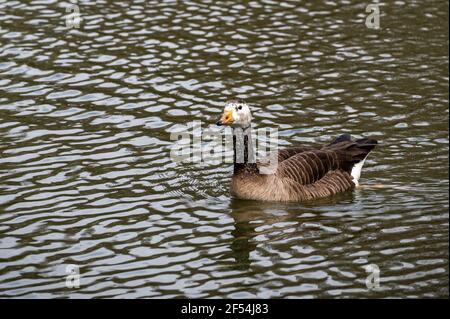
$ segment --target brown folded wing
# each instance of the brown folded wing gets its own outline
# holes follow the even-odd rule
[[[279,163],[276,175],[280,178],[287,178],[301,185],[313,184],[323,178],[328,172],[341,169],[342,165],[337,153],[333,151],[321,150],[310,150],[296,154]]]

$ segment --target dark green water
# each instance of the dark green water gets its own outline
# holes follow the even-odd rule
[[[9,1],[0,1],[0,297],[34,298],[53,297],[169,298],[173,297],[294,298],[449,297],[448,95],[448,1],[391,1],[381,4],[380,30],[365,27],[367,1],[318,2],[294,1],[290,2],[254,1],[244,4],[229,2],[119,1],[77,1],[82,19],[78,29],[65,27],[66,1]],[[321,144],[346,131],[358,137],[371,133],[382,142],[367,160],[360,182],[367,187],[326,199],[300,204],[262,203],[229,199],[228,185],[232,169],[229,163],[181,164],[170,161],[170,135],[178,125],[202,120],[204,127],[216,121],[222,110],[224,101],[232,97],[243,98],[251,105],[256,126],[278,128],[282,145]],[[66,267],[69,263],[80,267],[80,289],[66,288]],[[365,283],[368,264],[380,267],[380,288],[368,289]]]

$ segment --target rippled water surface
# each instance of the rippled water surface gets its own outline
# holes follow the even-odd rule
[[[380,30],[366,28],[366,5],[371,1],[290,1],[251,1],[247,3],[204,1],[77,1],[82,19],[78,28],[66,28],[66,8],[69,2],[49,0],[0,2],[0,296],[29,298],[66,297],[169,298],[173,297],[292,298],[449,297],[448,94],[448,1],[390,1],[381,4]],[[382,142],[367,160],[361,180],[366,187],[329,198],[301,204],[263,203],[230,199],[228,187],[232,169],[229,163],[175,163],[170,160],[171,133],[195,120],[202,121],[204,129],[216,121],[222,110],[224,101],[233,97],[243,98],[251,105],[256,126],[278,128],[282,145],[321,144],[346,131],[357,137],[373,134]],[[81,286],[77,289],[66,288],[66,265],[79,265]],[[380,270],[380,287],[370,290],[365,285],[368,264],[375,264]]]

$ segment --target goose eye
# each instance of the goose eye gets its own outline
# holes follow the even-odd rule
[[[238,110],[241,110],[242,108],[242,106],[240,104],[238,107]]]

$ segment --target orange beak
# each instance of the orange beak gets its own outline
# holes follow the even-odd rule
[[[218,126],[230,124],[233,122],[232,111],[230,110],[225,110],[220,120],[216,123]]]

